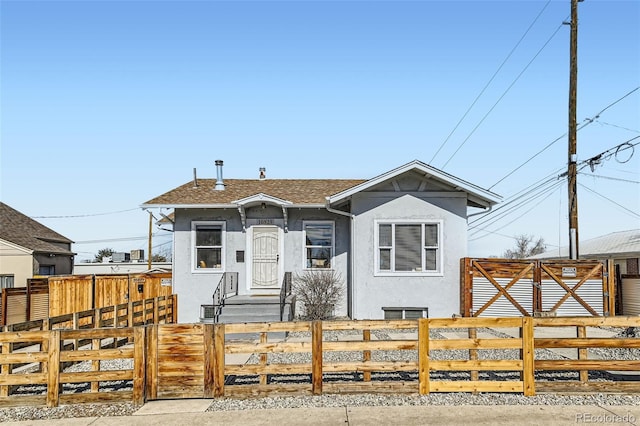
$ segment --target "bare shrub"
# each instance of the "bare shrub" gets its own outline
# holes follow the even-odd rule
[[[298,301],[300,301],[304,307],[304,311],[302,318],[306,320],[322,320],[331,318],[334,309],[340,304],[344,293],[341,274],[333,270],[322,270],[318,271],[304,271],[303,273],[294,275],[293,289]]]

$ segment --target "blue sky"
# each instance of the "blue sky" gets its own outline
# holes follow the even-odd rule
[[[178,1],[0,1],[0,199],[77,242],[78,261],[91,257],[104,246],[123,251],[147,247],[148,216],[138,205],[191,179],[195,167],[200,178],[215,177],[214,160],[224,159],[226,178],[253,178],[265,166],[269,178],[371,178],[416,158],[503,196],[507,200],[542,179],[563,173],[567,159],[567,120],[569,60],[569,1]],[[583,161],[640,135],[640,89],[640,38],[640,2],[585,0],[579,6],[578,123],[586,126],[578,132],[578,161]],[[582,239],[640,226],[640,154],[628,147],[579,175],[579,231]],[[533,202],[524,197],[512,204],[514,212],[478,223],[470,231],[469,254],[475,256],[499,255],[512,246],[514,234],[543,236],[551,248],[567,244],[566,181],[552,179]],[[171,238],[169,234],[158,230],[153,245],[159,248]],[[590,124],[586,121],[631,91]]]

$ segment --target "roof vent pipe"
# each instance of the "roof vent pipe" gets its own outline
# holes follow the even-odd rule
[[[259,170],[259,177],[262,181],[262,179],[266,179],[266,168],[264,167],[260,167]]]
[[[216,160],[215,163],[217,175],[217,179],[215,185],[215,190],[223,190],[225,189],[225,185],[223,181],[223,172],[222,174],[223,161],[221,160]]]

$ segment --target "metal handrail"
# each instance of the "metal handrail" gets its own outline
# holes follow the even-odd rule
[[[213,294],[213,305],[214,313],[213,315],[214,323],[217,323],[220,315],[225,304],[225,300],[230,296],[238,294],[237,277],[238,273],[230,273],[224,272]]]
[[[280,295],[280,320],[283,321],[284,308],[287,297],[291,295],[292,287],[292,276],[291,272],[285,272],[281,288]]]

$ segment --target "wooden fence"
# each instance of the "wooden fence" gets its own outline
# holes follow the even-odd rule
[[[169,297],[172,293],[172,273],[150,273],[111,275],[71,275],[32,279],[28,280],[26,287],[4,289],[1,294],[0,317],[0,325],[13,324],[36,320],[132,302],[137,302],[161,296]]]
[[[145,324],[169,324],[177,320],[176,297],[172,296],[164,296],[41,320],[5,326],[0,334],[0,407],[27,405],[46,405],[51,407],[63,404],[116,401],[132,401],[137,404],[143,404],[145,395]],[[88,366],[78,371],[65,371],[65,367],[84,362]]]
[[[461,280],[460,297],[462,316],[476,317],[481,316],[494,317],[515,316],[615,316],[616,292],[615,277],[613,261],[605,262],[593,260],[566,260],[488,259],[464,258],[461,261]]]
[[[640,338],[611,335],[612,328],[623,330],[640,326],[640,317],[590,318],[524,318],[461,318],[441,319],[221,324],[163,324],[140,327],[14,332],[0,333],[2,371],[0,375],[0,406],[34,403],[55,406],[60,403],[126,400],[139,404],[146,400],[175,398],[245,397],[259,395],[383,392],[426,394],[437,392],[514,392],[529,396],[548,391],[577,392],[640,392],[637,374],[640,369],[640,357],[619,359],[616,350],[640,351]],[[88,362],[87,371],[63,371],[65,362]],[[550,337],[549,330],[568,332],[573,337]],[[102,366],[115,358],[121,363],[114,371]],[[110,345],[116,339],[125,342],[124,346]],[[30,396],[27,384],[40,393]],[[575,351],[574,357],[556,351]],[[624,372],[637,375],[625,381]],[[13,351],[17,343],[30,345]],[[281,356],[295,354],[293,362]],[[68,344],[75,341],[84,342],[85,346]],[[599,357],[598,350],[610,351]],[[491,357],[483,351],[493,349]]]

